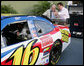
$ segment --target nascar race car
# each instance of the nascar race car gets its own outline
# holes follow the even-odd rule
[[[30,16],[24,15],[26,16],[21,15],[23,16],[19,15],[21,16],[15,16],[3,17],[1,20],[1,65],[45,65],[49,64],[56,65],[56,64],[60,58],[61,53],[65,50],[70,43],[71,41],[71,35],[68,27],[66,26],[60,25],[56,25],[58,24],[53,25],[50,20],[47,19],[39,16]]]

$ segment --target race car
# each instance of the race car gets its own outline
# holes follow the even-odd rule
[[[56,65],[56,64],[60,58],[61,53],[67,48],[71,41],[71,35],[68,27],[67,26],[59,25],[55,24],[54,26],[51,22],[51,21],[43,17],[39,16],[33,16],[21,15],[23,16],[16,15],[18,16],[13,16],[3,17],[1,20],[1,65],[47,65],[49,64]]]

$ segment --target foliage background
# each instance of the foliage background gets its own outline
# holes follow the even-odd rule
[[[10,6],[12,5],[1,5],[1,13],[6,13],[17,14],[17,11],[12,7]]]
[[[53,3],[56,4],[59,2],[62,2],[64,5],[64,7],[66,3],[67,5],[67,1],[2,1],[1,3],[1,9],[3,6],[2,5],[7,5],[9,8],[6,9],[10,10],[7,12],[4,13],[10,13],[8,12],[10,11],[14,11],[12,12],[11,13],[23,14],[30,15],[42,15],[46,10],[50,8],[50,7]],[[1,11],[2,14],[4,12],[2,8]]]

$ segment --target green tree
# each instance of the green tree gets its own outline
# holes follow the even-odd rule
[[[12,9],[14,8],[9,5],[1,5],[1,13],[6,13],[17,14],[16,10]]]
[[[40,1],[39,4],[34,5],[33,9],[31,11],[30,9],[31,15],[37,15],[41,16],[46,10],[50,8],[50,3],[47,1]]]

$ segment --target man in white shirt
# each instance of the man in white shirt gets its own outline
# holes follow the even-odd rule
[[[55,15],[59,17],[58,18],[62,19],[66,19],[70,17],[69,16],[68,9],[65,8],[62,3],[58,3],[57,5],[59,10],[59,12],[54,12]]]
[[[57,5],[59,10],[59,12],[54,12],[55,16],[57,16],[57,18],[59,18],[62,22],[63,20],[66,25],[66,20],[70,17],[68,11],[69,10],[65,8],[62,3],[58,3]]]

